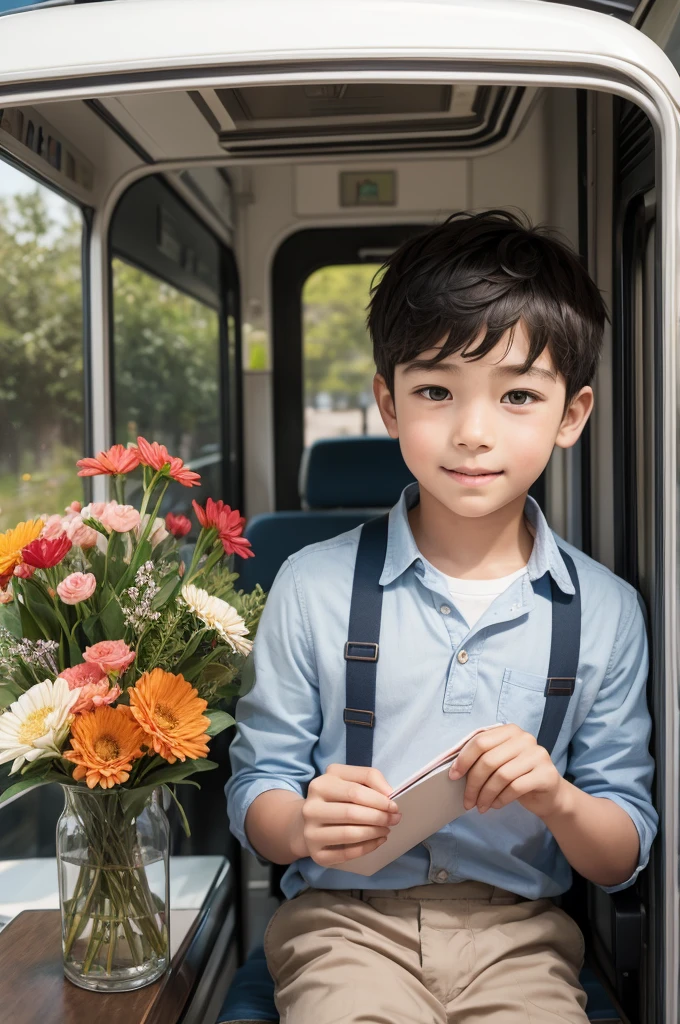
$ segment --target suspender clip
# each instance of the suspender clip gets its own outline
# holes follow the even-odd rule
[[[366,642],[359,642],[347,641],[345,645],[344,654],[345,661],[355,661],[378,662],[379,647],[378,643]],[[364,653],[359,654],[355,653],[350,653],[350,649],[361,649]]]
[[[575,686],[575,677],[548,677],[545,693],[545,697],[552,696],[569,696],[573,695]]]
[[[373,729],[375,716],[374,711],[352,708],[345,708],[343,715],[344,723],[365,726]],[[348,717],[348,712],[356,716],[364,716],[364,718]]]

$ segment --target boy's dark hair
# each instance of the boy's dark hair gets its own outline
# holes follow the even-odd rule
[[[458,351],[466,358],[482,358],[496,345],[504,333],[523,320],[531,342],[524,370],[528,369],[547,346],[556,369],[566,380],[566,403],[595,376],[607,312],[598,289],[575,254],[566,244],[508,211],[494,210],[478,214],[456,213],[430,231],[407,241],[387,259],[381,279],[372,289],[368,318],[376,367],[393,393],[395,365],[408,362],[445,340],[433,364]],[[478,336],[483,340],[471,349]]]

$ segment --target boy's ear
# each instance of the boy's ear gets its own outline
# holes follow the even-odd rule
[[[390,437],[394,438],[398,438],[398,429],[394,399],[382,375],[376,373],[373,380],[373,392],[381,417]]]
[[[585,386],[575,395],[565,412],[555,443],[558,447],[568,448],[574,445],[579,438],[592,411],[594,403],[593,389],[589,386]]]

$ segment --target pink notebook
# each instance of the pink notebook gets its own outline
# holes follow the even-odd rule
[[[452,780],[448,778],[448,772],[459,751],[475,735],[502,723],[493,724],[473,731],[448,750],[443,752],[399,785],[390,795],[399,807],[402,817],[398,824],[392,827],[386,841],[377,849],[358,858],[329,866],[335,869],[370,876],[430,836],[465,812],[463,801],[466,779]]]

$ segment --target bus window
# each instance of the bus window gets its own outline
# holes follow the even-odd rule
[[[304,422],[304,447],[322,438],[386,433],[372,394],[374,368],[371,343],[366,328],[366,314],[372,280],[380,268],[380,264],[356,264],[323,267],[308,276],[302,291],[303,324]]]
[[[5,162],[0,163],[0,412],[0,532],[41,513],[62,513],[73,499],[83,500],[83,487],[74,472],[74,463],[84,455],[84,398],[81,254],[83,223],[79,208]]]
[[[113,259],[114,329],[114,393],[115,441],[125,444],[136,441],[138,434],[165,445],[171,454],[180,456],[189,467],[201,475],[201,485],[190,489],[172,482],[165,496],[162,512],[190,514],[192,498],[202,502],[206,497],[222,495],[222,456],[220,340],[219,314],[216,310],[159,279],[118,258]],[[132,489],[125,499],[133,502],[138,494]]]

